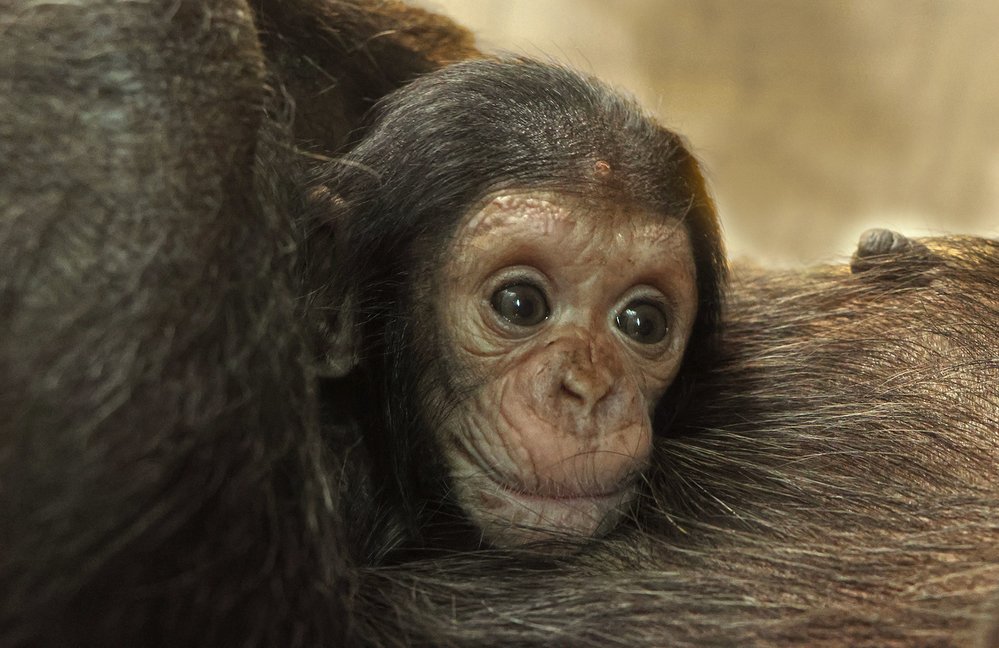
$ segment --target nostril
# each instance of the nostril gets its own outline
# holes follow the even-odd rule
[[[581,402],[585,402],[585,397],[577,391],[572,388],[563,380],[561,387],[561,392],[562,396],[571,400],[577,400]]]
[[[567,373],[561,382],[560,391],[562,397],[584,408],[592,408],[604,398],[610,391],[610,384],[593,373],[576,370]]]

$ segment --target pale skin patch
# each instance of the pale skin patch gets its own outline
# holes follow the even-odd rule
[[[636,478],[646,466],[651,450],[650,413],[677,373],[696,314],[697,302],[695,264],[686,230],[677,219],[624,205],[547,192],[522,192],[493,196],[467,216],[456,230],[439,283],[439,317],[448,335],[454,363],[478,379],[476,391],[445,423],[442,434],[459,501],[491,542],[513,544],[554,534],[591,535],[611,527],[634,494]],[[511,322],[496,311],[495,294],[510,286],[526,286],[542,296],[547,316],[527,326]],[[663,339],[640,341],[620,328],[618,316],[639,303],[662,314],[668,324]]]

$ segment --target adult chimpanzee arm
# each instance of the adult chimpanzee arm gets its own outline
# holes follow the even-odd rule
[[[916,241],[889,264],[851,274],[847,266],[779,272],[736,267],[719,360],[695,387],[690,407],[659,444],[638,513],[641,528],[622,528],[571,561],[549,569],[478,555],[370,571],[382,590],[394,589],[395,621],[445,645],[504,646],[821,646],[996,646],[996,587],[999,583],[999,343],[994,331],[999,314],[999,241],[951,237]],[[900,267],[922,279],[900,284]]]
[[[334,158],[364,135],[365,130],[357,127],[375,102],[413,78],[448,63],[478,55],[470,33],[447,18],[394,0],[255,0],[250,4],[255,11],[262,46],[274,86],[288,99],[290,118],[290,141],[286,142],[310,162]],[[330,280],[340,269],[340,260],[335,256],[331,231],[303,220],[299,251],[300,275],[306,285],[303,304],[311,322],[312,344],[323,366],[329,364],[332,348],[331,331],[343,326],[336,316],[339,305]]]
[[[243,2],[163,2],[25,3],[0,15],[0,248],[0,476],[0,643],[7,645],[294,645],[295,641],[337,645],[339,562],[324,493],[327,471],[321,464],[293,295],[290,221],[269,195],[274,185],[260,169],[277,151],[267,133],[277,127],[265,118],[265,64],[249,9]]]
[[[254,0],[263,48],[284,89],[295,101],[294,133],[298,146],[329,156],[361,132],[352,130],[375,101],[418,75],[452,62],[477,55],[471,34],[445,17],[393,0]]]

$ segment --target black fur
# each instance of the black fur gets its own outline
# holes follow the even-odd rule
[[[304,200],[292,183],[311,134],[322,132],[327,156],[348,136],[367,104],[411,75],[439,64],[430,54],[437,45],[464,51],[469,38],[449,23],[397,5],[311,0],[249,4],[235,0],[127,3],[98,0],[84,4],[21,2],[0,7],[0,249],[0,489],[0,644],[18,645],[342,645],[350,635],[353,580],[335,496],[342,457],[332,462],[318,431],[310,330],[306,325],[300,255],[304,227],[288,209]],[[341,83],[353,93],[312,91]]]

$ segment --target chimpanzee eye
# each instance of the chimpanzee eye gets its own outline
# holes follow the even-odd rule
[[[550,310],[544,295],[541,290],[530,284],[511,284],[499,289],[492,295],[491,302],[492,308],[503,318],[514,325],[528,327],[537,325],[549,316]]]
[[[626,335],[641,344],[654,344],[664,339],[668,331],[668,321],[662,307],[657,304],[639,301],[633,301],[617,314],[615,321],[618,328]]]

